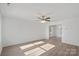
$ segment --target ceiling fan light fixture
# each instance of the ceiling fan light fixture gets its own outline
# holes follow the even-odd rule
[[[47,21],[43,20],[42,19],[41,23],[45,23]]]

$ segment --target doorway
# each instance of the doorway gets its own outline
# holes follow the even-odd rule
[[[50,25],[49,28],[49,39],[57,41],[61,41],[62,37],[62,25],[60,24],[56,25]]]

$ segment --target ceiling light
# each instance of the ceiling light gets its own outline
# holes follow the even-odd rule
[[[45,23],[47,21],[43,20],[42,19],[41,23]]]

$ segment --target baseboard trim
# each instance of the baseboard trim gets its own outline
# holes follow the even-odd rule
[[[74,44],[62,41],[62,43],[67,44],[74,46],[79,47],[79,45]]]
[[[17,45],[27,43],[29,43],[42,40],[48,40],[46,39],[35,39],[37,40],[33,40],[25,42],[14,44],[6,46],[3,46],[3,48],[6,47]]]

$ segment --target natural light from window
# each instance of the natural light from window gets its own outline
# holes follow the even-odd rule
[[[44,41],[38,41],[40,42],[35,42],[31,44],[27,44],[19,47],[22,49],[23,50],[27,48],[29,48],[33,46],[45,43]]]
[[[43,41],[36,42],[31,44],[27,44],[27,45],[20,46],[21,50],[27,49],[27,48],[30,48],[37,45],[43,44],[43,45],[40,46],[37,46],[36,48],[33,48],[33,49],[24,52],[24,53],[26,56],[38,56],[50,50],[51,49],[55,47],[55,45],[49,43],[46,43]],[[43,43],[44,43],[44,44]]]
[[[45,44],[41,46],[39,46],[47,51],[55,47],[56,46],[48,43],[46,44]]]

